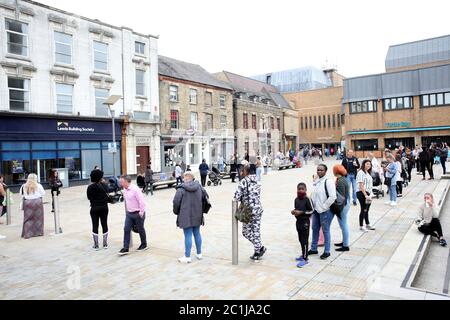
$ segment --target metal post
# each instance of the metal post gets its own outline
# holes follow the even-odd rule
[[[11,225],[11,194],[9,189],[6,189],[6,204],[7,208],[6,217],[6,225]]]
[[[112,126],[113,144],[113,149],[114,147],[113,154],[113,176],[116,177],[116,163],[115,159],[116,151],[116,145],[115,128],[115,114],[114,110],[110,109],[112,118]]]
[[[234,199],[232,202],[232,265],[237,265],[238,263],[238,221],[235,216],[238,206],[238,201]]]
[[[59,205],[59,198],[57,194],[57,192],[55,192],[54,196],[53,194],[54,210],[54,216],[55,230],[55,234],[59,234],[62,233],[62,227],[61,229],[60,224]]]

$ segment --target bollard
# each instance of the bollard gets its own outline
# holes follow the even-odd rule
[[[61,234],[62,232],[62,227],[61,229],[60,224],[59,205],[59,198],[57,194],[57,192],[55,192],[54,196],[53,194],[54,212],[54,218],[55,230],[55,234]]]
[[[6,225],[11,225],[11,194],[9,189],[7,189],[6,192],[6,204],[7,208],[6,217]]]
[[[232,202],[232,265],[237,265],[238,263],[238,221],[235,216],[238,206],[238,201],[234,199]]]

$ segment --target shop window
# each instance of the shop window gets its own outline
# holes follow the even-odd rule
[[[56,150],[56,142],[52,141],[45,141],[43,142],[32,142],[31,145],[32,145],[31,149],[34,150]]]
[[[30,150],[30,146],[29,142],[2,142],[1,147],[2,145],[2,150],[14,151],[17,150]]]
[[[101,147],[99,142],[81,142],[81,148],[84,149],[100,149],[100,147]]]
[[[94,168],[96,166],[100,166],[102,169],[103,167],[101,163],[101,151],[98,147],[100,146],[97,142],[97,150],[88,150],[88,148],[85,149],[87,150],[82,150],[81,152],[82,174],[82,179],[86,179],[90,178],[90,173]]]
[[[58,149],[61,150],[78,149],[80,148],[79,143],[78,141],[73,142],[71,141],[62,141],[58,142]]]
[[[365,140],[353,140],[354,148],[355,151],[365,151],[378,150],[378,140],[376,139],[369,139]]]
[[[49,177],[52,170],[53,169],[57,168],[56,151],[32,151],[32,158],[33,164],[32,169],[34,173],[38,174],[41,182],[47,182]]]
[[[30,152],[2,152],[1,170],[2,174],[5,178],[5,183],[8,185],[16,185],[25,183],[27,174],[32,172],[30,157]]]

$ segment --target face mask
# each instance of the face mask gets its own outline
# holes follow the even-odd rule
[[[306,197],[306,191],[298,191],[297,194],[298,198],[303,199]]]

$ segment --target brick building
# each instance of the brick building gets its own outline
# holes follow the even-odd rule
[[[342,106],[343,86],[339,86],[299,92],[285,93],[283,95],[298,112],[299,118],[299,146],[304,146],[320,148],[325,151],[326,147],[334,153],[341,144],[343,137],[341,112]]]
[[[285,153],[289,144],[296,145],[296,133],[292,129],[295,125],[295,113],[289,113],[292,109],[276,88],[266,83],[245,77],[230,72],[224,71],[214,74],[218,79],[228,83],[234,90],[233,106],[236,143],[236,153],[241,157],[247,152],[250,157],[254,157],[258,154],[262,156],[271,154],[273,156],[279,151]],[[285,122],[287,124],[288,132],[284,131]]]
[[[233,116],[233,105],[232,88],[227,84],[217,79],[200,66],[159,55],[159,75],[160,107],[162,123],[161,128],[161,165],[164,171],[172,170],[177,161],[191,166],[193,171],[197,171],[199,165],[204,158],[208,164],[216,162],[219,155],[228,160],[234,151]]]
[[[428,144],[441,141],[450,142],[450,35],[446,36],[397,45],[390,47],[386,59],[386,73],[344,79],[344,96],[343,105],[345,116],[346,146],[356,150],[360,156],[364,156],[368,151],[374,151],[379,157],[384,148],[393,149],[401,145],[408,147],[413,147],[418,144]]]

